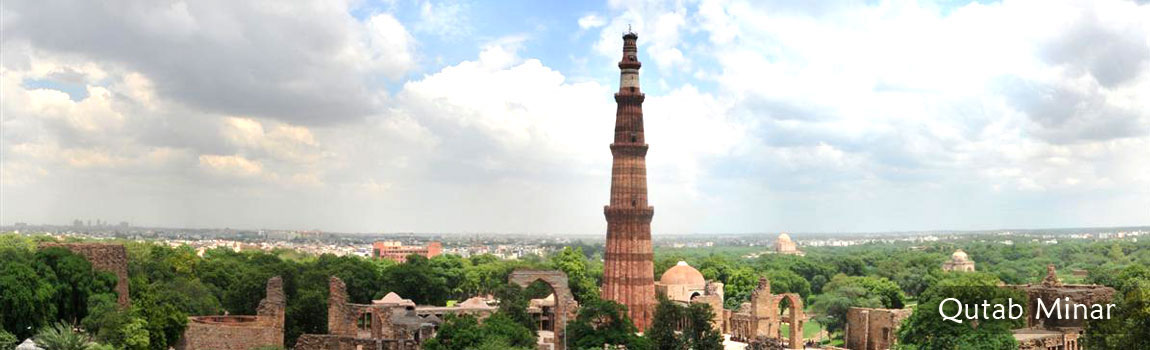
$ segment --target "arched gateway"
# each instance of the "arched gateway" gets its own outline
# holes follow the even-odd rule
[[[749,342],[762,338],[782,340],[781,333],[782,324],[786,322],[789,326],[787,341],[787,347],[791,349],[803,349],[802,330],[807,318],[803,311],[803,305],[800,295],[792,293],[771,294],[769,281],[765,278],[760,278],[759,284],[756,289],[752,292],[751,301],[742,305],[740,309],[729,318],[729,328],[732,338],[738,341]],[[787,301],[788,314],[782,313],[780,307],[783,300]]]
[[[554,313],[556,317],[554,328],[553,349],[558,350],[564,350],[567,322],[575,319],[577,313],[578,305],[574,299],[568,285],[568,278],[564,272],[556,270],[541,270],[519,269],[512,272],[509,277],[509,282],[526,288],[536,281],[541,281],[550,286],[554,293],[555,299],[555,308]]]

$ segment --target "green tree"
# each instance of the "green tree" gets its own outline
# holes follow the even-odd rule
[[[497,338],[502,340],[512,347],[533,348],[536,342],[536,334],[529,328],[512,319],[506,314],[497,312],[483,321],[481,328],[483,332],[488,338]]]
[[[31,251],[19,249],[0,248],[0,286],[4,287],[0,295],[0,328],[13,332],[16,337],[22,339],[32,336],[35,330],[55,319],[56,314],[56,305],[53,301],[57,287],[44,279],[55,273],[46,266],[34,262]]]
[[[137,311],[136,307],[124,309],[118,306],[115,294],[101,294],[90,298],[88,316],[81,322],[85,330],[101,343],[113,346],[118,349],[129,350],[145,350],[150,348],[150,337],[146,320],[136,315]]]
[[[718,350],[723,349],[721,334],[712,325],[713,311],[709,305],[698,303],[687,306],[680,305],[660,295],[651,327],[647,330],[646,335],[656,349],[687,350]]]
[[[811,308],[818,316],[817,320],[826,327],[829,332],[838,332],[844,330],[846,313],[852,307],[902,308],[904,304],[904,298],[901,290],[897,284],[885,278],[869,276],[847,276],[843,274],[835,275],[823,288],[823,294],[812,297]]]
[[[574,322],[569,323],[567,328],[568,344],[575,349],[602,349],[604,345],[624,345],[630,350],[645,350],[652,349],[652,345],[645,339],[636,335],[638,331],[627,315],[626,307],[613,301],[600,299],[591,301],[587,304],[582,305]]]
[[[1145,349],[1150,348],[1150,293],[1150,269],[1142,265],[1131,265],[1121,270],[1112,280],[1111,286],[1117,290],[1113,301],[1117,314],[1106,320],[1094,320],[1088,321],[1083,342],[1083,348],[1096,349]]]
[[[676,332],[679,327],[680,323],[685,317],[683,308],[677,305],[664,296],[659,294],[659,296],[650,328],[645,332],[645,336],[649,338],[655,348],[662,350],[687,350],[690,344],[679,336]]]
[[[75,331],[72,326],[64,322],[58,322],[41,329],[36,335],[34,339],[38,347],[48,350],[91,350],[97,345],[91,342],[84,334]]]
[[[445,305],[450,291],[449,291],[444,278],[437,275],[427,258],[414,254],[409,256],[407,262],[390,267],[383,272],[382,281],[383,289],[394,292],[421,305]]]
[[[915,310],[898,331],[899,349],[927,350],[940,349],[1014,349],[1018,347],[1011,330],[1022,326],[1021,320],[1004,319],[1000,320],[993,319],[959,323],[945,320],[939,314],[939,305],[943,306],[943,314],[950,315],[959,311],[958,306],[950,302],[942,304],[943,299],[955,298],[965,305],[980,304],[984,302],[1006,305],[1009,299],[1016,301],[1026,300],[1024,295],[1019,291],[998,287],[999,280],[991,274],[973,273],[950,274],[938,283],[924,291],[921,302]]]
[[[529,300],[524,294],[524,290],[517,285],[509,283],[506,283],[503,287],[496,291],[495,296],[500,301],[498,313],[505,315],[508,318],[528,329],[534,328],[534,321],[527,311]]]
[[[720,332],[714,328],[711,322],[714,316],[714,312],[709,304],[695,303],[686,308],[686,328],[684,331],[689,348],[693,350],[719,350],[723,349],[723,338]]]
[[[575,299],[581,304],[586,303],[591,300],[599,298],[599,293],[598,283],[591,275],[589,267],[590,263],[580,247],[574,248],[566,247],[551,258],[551,264],[553,268],[563,271],[567,275],[569,287]]]
[[[14,335],[0,328],[0,349],[12,349],[20,342],[18,338]]]
[[[505,315],[497,312],[480,324],[473,315],[449,315],[441,326],[435,338],[430,339],[423,344],[423,350],[466,350],[498,348],[503,349],[529,349],[534,347],[535,339],[533,332]]]

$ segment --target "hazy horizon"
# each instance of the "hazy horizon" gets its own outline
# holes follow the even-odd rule
[[[1150,223],[1150,6],[1133,1],[869,2],[802,3],[728,0],[604,2],[308,1],[269,4],[241,1],[155,2],[124,0],[111,3],[4,1],[0,61],[0,223],[66,224],[77,218],[173,227],[319,229],[332,232],[414,232],[603,233],[610,184],[611,142],[623,31],[630,25],[638,35],[648,152],[648,177],[655,235],[731,232],[860,233],[1018,228],[1136,227]]]

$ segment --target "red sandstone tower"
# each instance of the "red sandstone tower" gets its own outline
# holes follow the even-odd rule
[[[615,301],[628,307],[631,318],[640,331],[646,331],[652,318],[655,301],[653,259],[650,224],[653,216],[653,207],[648,205],[645,157],[649,146],[644,141],[642,106],[645,96],[639,88],[639,71],[641,64],[637,58],[636,34],[629,32],[624,35],[623,57],[618,65],[621,70],[620,90],[615,94],[617,108],[614,141],[610,146],[613,157],[610,203],[603,208],[608,224],[602,296],[606,299]]]

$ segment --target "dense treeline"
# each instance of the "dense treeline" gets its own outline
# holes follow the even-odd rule
[[[352,303],[367,303],[392,291],[419,304],[439,305],[477,295],[495,295],[504,301],[497,318],[483,324],[463,317],[447,320],[432,348],[441,349],[530,347],[534,334],[524,308],[528,299],[546,296],[551,290],[539,283],[522,290],[508,287],[507,275],[517,267],[561,269],[568,274],[571,290],[583,308],[571,325],[569,342],[585,348],[610,342],[638,349],[674,346],[708,347],[714,337],[694,327],[689,338],[658,332],[639,337],[621,305],[597,299],[602,272],[602,246],[569,247],[547,257],[508,262],[489,255],[466,258],[450,255],[429,259],[413,256],[404,264],[358,257],[304,256],[291,251],[245,252],[217,249],[199,253],[188,247],[173,247],[152,243],[126,242],[132,306],[126,309],[116,308],[113,275],[93,272],[85,260],[63,249],[36,250],[37,242],[53,238],[0,234],[0,345],[59,328],[58,320],[79,328],[90,338],[114,349],[166,349],[176,341],[184,329],[188,315],[254,314],[268,278],[282,276],[287,302],[285,338],[289,347],[301,333],[326,333],[328,275],[344,279]],[[656,277],[679,261],[687,261],[709,279],[725,283],[726,308],[733,309],[748,300],[760,277],[770,278],[773,293],[797,293],[803,297],[805,308],[834,336],[841,333],[846,309],[857,306],[897,308],[909,305],[935,305],[941,286],[963,283],[993,284],[1038,282],[1045,273],[1046,264],[1056,264],[1064,281],[1106,284],[1122,291],[1120,303],[1134,306],[1131,316],[1150,317],[1137,313],[1149,281],[1150,242],[1068,240],[1055,245],[1028,241],[1002,245],[1003,237],[987,236],[948,242],[867,244],[848,247],[805,247],[806,256],[764,254],[751,258],[744,256],[761,250],[753,247],[724,247],[656,250]],[[959,247],[969,253],[980,273],[963,275],[942,273],[940,266]],[[967,334],[959,329],[935,333],[929,320],[920,318],[905,330],[908,347],[922,334]],[[1096,344],[1104,343],[1098,332],[1145,331],[1145,325],[1111,323],[1097,326],[1086,338]],[[655,321],[703,316],[703,311],[663,306],[659,309],[679,314],[674,317],[657,317]],[[1085,278],[1070,273],[1077,268],[1089,272]]]
[[[226,249],[206,250],[201,257],[190,246],[170,247],[158,244],[126,242],[132,307],[125,309],[115,307],[115,277],[107,273],[93,273],[87,260],[61,248],[37,250],[36,243],[50,238],[0,234],[0,309],[0,323],[5,331],[19,339],[28,338],[58,319],[80,326],[97,341],[123,349],[166,349],[179,339],[189,315],[255,314],[259,301],[264,298],[266,281],[273,276],[282,276],[287,299],[285,337],[289,346],[303,333],[326,333],[328,276],[338,276],[346,282],[351,303],[369,303],[391,291],[424,305],[444,305],[450,300],[461,300],[469,296],[494,294],[507,285],[507,276],[515,267],[557,268],[569,272],[572,290],[579,301],[597,296],[597,275],[584,254],[577,250],[567,250],[548,259],[505,261],[489,255],[466,258],[447,254],[430,259],[412,255],[404,264],[351,256],[298,257],[290,252],[236,252]],[[527,297],[544,297],[550,289],[533,285]]]

